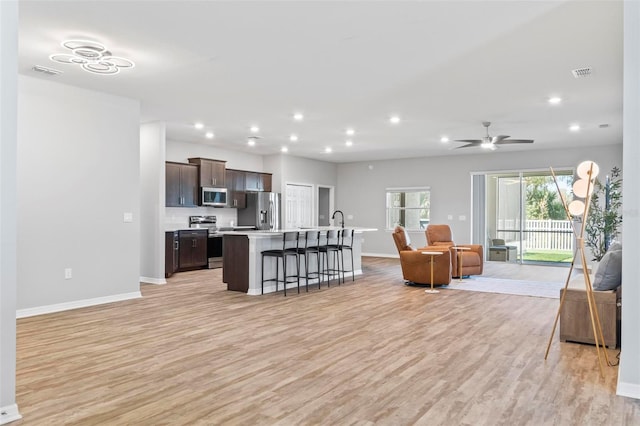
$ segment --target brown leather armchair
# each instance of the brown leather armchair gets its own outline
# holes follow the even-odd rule
[[[443,248],[455,246],[468,248],[471,249],[459,252],[451,248],[452,275],[457,278],[460,274],[458,267],[458,256],[462,256],[462,276],[475,275],[480,275],[483,271],[483,249],[482,245],[471,244],[461,245],[456,245],[452,240],[452,234],[449,225],[444,224],[442,225],[428,225],[425,232],[428,246]]]
[[[451,283],[451,254],[448,248],[428,247],[424,247],[417,250],[411,246],[410,240],[408,235],[403,227],[397,225],[392,235],[400,256],[400,261],[404,279],[409,282],[415,284],[430,285],[431,269],[430,261],[431,256],[422,254],[421,251],[442,251],[442,255],[434,257],[434,285],[445,285]]]

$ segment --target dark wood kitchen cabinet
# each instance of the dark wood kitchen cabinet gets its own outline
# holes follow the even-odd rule
[[[238,291],[246,293],[249,288],[249,241],[247,235],[223,235],[223,282],[227,284],[227,289],[231,291]]]
[[[198,199],[198,167],[194,165],[171,162],[165,162],[166,180],[165,203],[166,207],[196,207]]]
[[[199,166],[199,187],[226,187],[225,181],[226,161],[207,159],[197,157],[199,158],[188,158],[189,163],[195,164]]]
[[[246,172],[232,169],[226,169],[226,179],[228,195],[228,206],[234,208],[246,208],[245,178]]]
[[[245,190],[248,192],[271,192],[272,188],[272,175],[268,173],[252,172],[246,172],[246,177]]]
[[[169,231],[165,233],[165,278],[169,277],[173,274],[178,271],[179,265],[179,231]]]
[[[204,267],[208,265],[207,250],[208,232],[205,228],[201,230],[183,230],[179,231],[179,270],[194,269]]]
[[[262,187],[262,191],[267,192],[272,192],[272,174],[268,173],[260,173],[260,178]]]

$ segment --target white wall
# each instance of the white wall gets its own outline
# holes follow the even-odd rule
[[[166,126],[164,122],[143,123],[140,127],[140,229],[141,233],[140,250],[140,281],[155,284],[162,284],[166,283],[164,276],[164,239],[165,217],[165,163],[166,141]]]
[[[380,231],[367,233],[363,248],[363,253],[389,255],[398,255],[390,234],[391,230],[386,230],[385,189],[391,187],[408,187],[431,186],[431,223],[446,223],[450,225],[456,242],[463,244],[471,242],[471,172],[527,169],[542,169],[577,166],[579,162],[588,159],[598,162],[602,171],[608,171],[615,165],[622,166],[622,145],[605,146],[585,149],[562,149],[550,151],[514,152],[478,152],[468,155],[435,157],[342,164],[338,165],[337,194],[336,208],[341,209],[345,215],[355,216],[349,222],[356,226],[374,227]],[[424,231],[410,234],[415,247],[426,245]],[[465,216],[467,220],[461,221],[459,216]],[[447,220],[448,215],[452,215],[454,220]]]
[[[640,275],[640,264],[637,259],[640,248],[640,189],[640,170],[637,165],[640,152],[640,86],[638,78],[640,74],[640,2],[624,2],[624,73],[623,136],[624,140],[623,185],[623,227],[622,320],[622,331],[621,354],[617,390],[618,394],[640,399],[640,288],[637,283]]]
[[[18,170],[17,175],[18,203],[18,243],[17,248],[18,308],[25,315],[69,308],[75,304],[88,304],[139,296],[140,250],[140,193],[139,102],[132,100],[20,75],[18,105]],[[124,212],[133,214],[133,223],[123,223]],[[65,279],[64,268],[72,268],[73,279]]]
[[[0,1],[0,243],[0,414],[0,425],[21,418],[16,401],[16,307],[17,289],[16,266],[16,195],[17,106],[18,22],[18,2]]]
[[[226,150],[215,146],[203,144],[168,140],[166,146],[166,161],[171,161],[187,163],[189,158],[195,157],[199,157],[226,161],[226,168],[260,172],[271,172],[263,169],[263,158],[261,155],[249,154],[237,151]]]

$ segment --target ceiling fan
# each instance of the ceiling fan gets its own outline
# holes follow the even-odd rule
[[[481,123],[486,129],[486,136],[481,139],[456,140],[456,142],[464,142],[468,144],[460,146],[455,149],[479,146],[485,149],[495,150],[497,147],[497,145],[509,144],[528,143],[533,143],[534,141],[530,139],[507,139],[511,136],[503,135],[493,136],[493,137],[489,135],[489,127],[491,124],[491,122],[485,121]]]

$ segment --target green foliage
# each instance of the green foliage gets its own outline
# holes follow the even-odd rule
[[[566,219],[565,211],[562,203],[558,196],[557,191],[552,187],[553,181],[551,177],[540,176],[526,177],[526,211],[527,217],[531,219],[544,220],[548,219],[555,220],[562,220]]]
[[[608,183],[603,184],[597,178],[594,183],[594,189],[591,199],[585,230],[585,243],[591,250],[594,256],[593,260],[600,261],[608,249],[610,241],[618,235],[622,221],[621,206],[622,208],[622,181],[619,168],[615,167],[611,170],[611,175]]]

